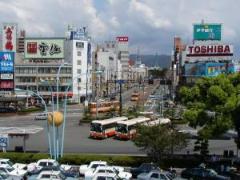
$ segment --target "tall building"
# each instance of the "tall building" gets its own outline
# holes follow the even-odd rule
[[[129,60],[129,56],[128,41],[129,40],[127,36],[120,36],[116,37],[116,50],[117,56],[121,63],[122,68],[120,69],[122,70],[121,74],[121,78],[127,80],[128,80],[129,76],[129,63],[128,65]]]
[[[91,98],[92,94],[92,43],[90,37],[89,37],[85,28],[80,29],[68,28],[67,35],[65,43],[65,61],[72,65],[72,83],[73,87],[72,92],[73,90],[73,100],[79,102],[83,102],[88,99],[88,100]]]

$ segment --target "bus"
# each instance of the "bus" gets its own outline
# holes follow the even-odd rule
[[[95,120],[91,122],[90,127],[90,137],[95,138],[99,138],[101,139],[113,136],[116,134],[116,125],[119,121],[123,122],[127,120],[128,120],[128,118],[123,116],[121,117],[116,117],[108,119],[102,120]]]
[[[143,124],[149,121],[151,121],[151,119],[146,117],[139,117],[137,118],[132,119],[125,121],[120,121],[117,123],[116,132],[116,138],[121,139],[123,139],[128,140],[133,138],[136,134],[136,126],[139,124]]]
[[[118,101],[103,101],[101,102],[97,102],[99,103],[93,102],[89,103],[89,107],[90,113],[95,114],[98,110],[98,113],[104,113],[112,111],[112,110],[117,111],[120,109],[120,102]]]
[[[131,101],[139,101],[140,99],[140,93],[136,92],[132,93],[131,97]]]
[[[155,126],[164,124],[168,124],[171,123],[171,120],[167,118],[159,118],[155,120],[154,120],[144,123],[144,125],[149,126]]]

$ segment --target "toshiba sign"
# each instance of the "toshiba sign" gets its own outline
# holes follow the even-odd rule
[[[233,56],[233,46],[231,45],[194,45],[190,46],[187,46],[187,55],[188,57],[211,56]]]

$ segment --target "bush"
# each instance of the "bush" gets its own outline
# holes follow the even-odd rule
[[[27,109],[23,109],[17,112],[20,114],[24,114],[34,112],[43,111],[44,109],[45,108],[36,107],[32,107]]]

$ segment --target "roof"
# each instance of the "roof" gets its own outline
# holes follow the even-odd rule
[[[91,122],[94,123],[98,123],[103,125],[107,124],[111,123],[109,124],[114,123],[121,121],[124,121],[128,119],[127,117],[123,116],[121,117],[116,117],[108,119],[100,120],[95,120]]]
[[[139,123],[143,123],[152,120],[150,118],[144,117],[139,117],[125,121],[120,121],[116,124],[121,124],[131,126],[129,125],[134,125]]]
[[[2,159],[0,158],[1,163],[2,162],[6,162],[10,160],[8,159]]]
[[[1,132],[0,134],[17,135],[22,135],[31,134],[35,134],[43,130],[43,127],[37,126],[29,126],[27,127],[0,127],[0,132]]]

